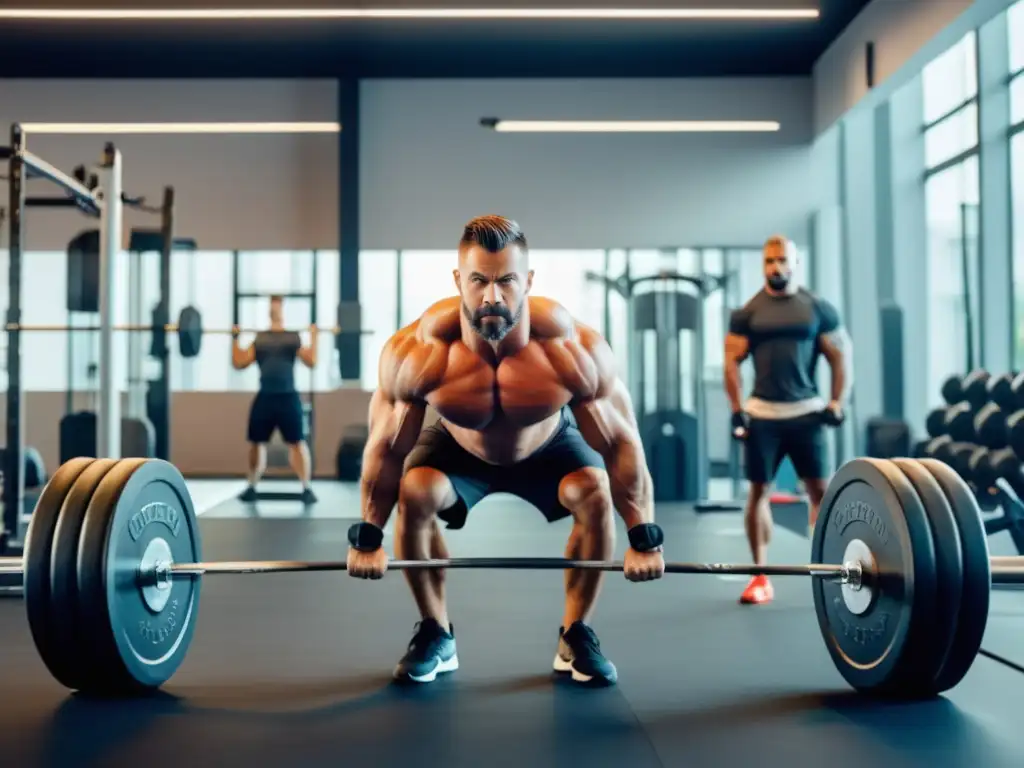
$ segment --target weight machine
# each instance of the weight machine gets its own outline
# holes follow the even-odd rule
[[[631,277],[628,261],[624,273],[615,279],[592,271],[585,278],[621,295],[627,302],[627,344],[631,393],[649,468],[654,479],[655,501],[697,501],[708,496],[709,469],[706,402],[704,376],[704,310],[706,297],[727,285],[728,275],[694,275],[665,271],[637,278]],[[681,379],[681,335],[684,331],[690,334],[693,396],[693,414],[683,410]],[[650,403],[647,396],[648,346],[653,346],[654,396]],[[637,287],[654,283],[654,289],[638,293]],[[653,332],[653,345],[649,345],[649,332]],[[605,336],[609,336],[610,328],[605,327]],[[611,323],[606,312],[605,325]]]

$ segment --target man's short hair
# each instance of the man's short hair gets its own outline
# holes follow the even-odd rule
[[[512,245],[518,246],[524,251],[528,250],[527,240],[525,235],[517,222],[506,217],[495,215],[485,215],[474,218],[465,225],[459,245],[459,250],[472,245],[477,245],[494,254]]]

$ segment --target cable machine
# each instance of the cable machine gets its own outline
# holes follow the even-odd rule
[[[591,272],[587,273],[587,280],[603,283],[607,290],[620,294],[627,302],[627,342],[630,388],[648,464],[654,483],[656,501],[696,501],[707,497],[709,480],[707,417],[704,380],[704,309],[706,297],[726,284],[727,276],[693,275],[668,270],[633,279],[627,262],[624,273],[617,278]],[[683,332],[688,334],[692,388],[692,412],[685,410],[682,396]],[[653,285],[650,291],[637,291],[639,286]],[[653,393],[647,379],[653,372]],[[606,311],[606,326],[610,320]]]

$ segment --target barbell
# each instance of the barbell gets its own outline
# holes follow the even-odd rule
[[[314,326],[292,331],[287,330],[271,331],[267,329],[239,328],[204,328],[201,312],[196,307],[186,306],[179,312],[178,323],[123,324],[113,324],[112,329],[119,332],[151,332],[154,336],[153,348],[162,348],[166,334],[177,334],[179,351],[182,357],[190,358],[198,356],[201,349],[202,338],[205,334],[234,335],[242,333],[302,333],[315,327],[319,333],[335,336],[350,334],[357,335],[365,335],[373,332],[367,330],[343,328],[339,326],[327,327]],[[38,324],[6,323],[5,331],[36,332],[98,331],[102,328],[96,325],[86,326],[72,326],[64,324]]]
[[[758,574],[812,577],[813,601],[821,634],[838,672],[859,692],[906,698],[928,698],[956,686],[977,658],[985,629],[992,583],[1024,583],[1024,558],[990,558],[979,506],[965,483],[940,461],[859,458],[842,465],[828,486],[812,541],[810,565],[666,563],[668,574]],[[24,557],[0,561],[0,572],[22,572],[26,609],[34,643],[51,674],[67,688],[100,695],[140,693],[161,687],[179,669],[196,626],[203,575],[345,571],[345,561],[309,562],[297,561],[203,562],[195,508],[181,473],[165,460],[74,458],[61,466],[40,494],[27,533]],[[390,570],[467,568],[623,570],[622,562],[540,558],[468,558],[390,562]]]

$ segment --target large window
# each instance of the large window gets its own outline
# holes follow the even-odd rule
[[[398,330],[398,256],[397,251],[361,251],[359,257],[359,292],[362,315],[362,322],[365,332],[361,341],[361,387],[367,390],[375,390],[378,382],[378,361],[386,340]]]
[[[924,137],[926,174],[925,186],[928,261],[927,294],[929,379],[937,382],[952,374],[963,373],[977,361],[979,352],[978,311],[979,242],[978,87],[976,33],[972,31],[944,53],[925,66],[922,76]],[[941,398],[937,388],[928,388],[929,405],[938,405]]]
[[[1016,370],[1024,370],[1024,132],[1019,132],[1012,137],[1010,146],[1013,232],[1013,283],[1014,309],[1013,320],[1015,333],[1014,338],[1014,356],[1013,365]]]
[[[927,167],[932,168],[958,157],[976,147],[978,142],[978,123],[977,100],[978,90],[976,34],[972,31],[951,48],[928,64],[922,72],[923,104],[923,121],[925,125],[925,159]]]
[[[978,309],[977,305],[979,176],[977,156],[969,159],[932,176],[926,182],[926,207],[928,238],[928,263],[927,292],[929,381],[941,381],[951,374],[961,374],[971,367],[973,361],[969,360],[969,346],[973,346],[976,362],[978,346]],[[941,397],[937,388],[930,388],[928,394],[932,405],[940,405]]]

